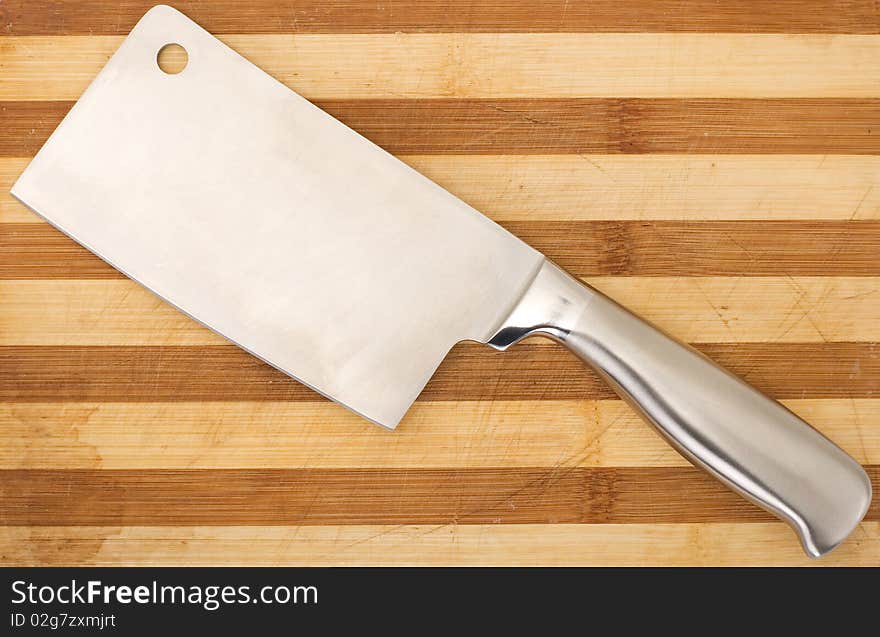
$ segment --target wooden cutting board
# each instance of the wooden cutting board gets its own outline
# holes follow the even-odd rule
[[[395,434],[367,424],[240,351],[171,309],[42,222],[8,195],[10,185],[150,3],[133,0],[0,0],[0,562],[13,565],[278,564],[490,564],[715,565],[808,563],[791,531],[688,465],[561,347],[533,340],[503,355],[475,345],[458,345]],[[300,2],[191,0],[178,7],[270,73],[451,190],[589,282],[709,354],[784,402],[853,454],[880,486],[880,16],[875,0],[492,1],[304,0]],[[851,540],[819,564],[880,565],[880,506],[875,504]]]

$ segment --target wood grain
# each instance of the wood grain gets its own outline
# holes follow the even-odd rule
[[[688,154],[592,155],[402,155],[401,159],[500,223],[515,221],[617,221],[630,220],[723,221],[880,220],[880,157],[868,155],[803,155]],[[28,158],[0,157],[0,223],[30,223],[42,221],[7,192],[27,164]],[[785,232],[785,224],[773,224],[774,232]]]
[[[637,34],[515,33],[487,34],[394,34],[386,35],[232,35],[221,37],[228,45],[267,72],[310,100],[467,98],[471,99],[620,97],[643,98],[794,98],[802,97],[880,98],[880,70],[874,62],[880,55],[880,39],[862,35]],[[4,58],[4,74],[0,75],[0,100],[76,100],[121,43],[121,37],[0,37],[0,53]]]
[[[564,0],[489,0],[475,3],[471,0],[446,0],[440,4],[414,0],[389,0],[379,3],[362,0],[300,0],[292,4],[269,0],[253,0],[243,4],[234,0],[189,0],[178,7],[212,33],[307,33],[484,32],[646,32],[657,31],[807,33],[880,33],[880,17],[873,0],[656,0],[568,2]],[[105,0],[7,0],[0,7],[0,33],[12,35],[49,34],[126,34],[143,14],[156,3],[152,0],[123,0],[112,3],[112,11]]]
[[[404,155],[400,158],[497,221],[642,220],[706,221],[711,220],[880,220],[880,157],[868,155],[763,155],[706,153],[702,154],[460,155]],[[0,157],[0,179],[4,160]],[[0,199],[0,221],[4,217]]]
[[[285,526],[179,526],[93,527],[69,526],[0,528],[0,557],[17,564],[41,566],[82,565],[260,565],[265,566],[408,565],[637,566],[648,564],[659,566],[874,566],[880,562],[880,522],[863,522],[846,543],[821,560],[809,560],[793,540],[791,530],[782,523],[752,522],[748,523],[642,524],[407,525]]]
[[[695,468],[557,468],[465,469],[334,469],[138,470],[0,470],[0,523],[11,526],[51,526],[222,525],[457,524],[559,524],[692,523],[772,521],[772,517]],[[875,486],[880,486],[880,466],[869,464],[866,468]],[[880,520],[880,508],[876,500],[865,516],[868,521]]]
[[[16,402],[74,401],[129,402],[222,401],[319,401],[316,393],[234,346],[98,346],[0,346],[0,400]],[[594,400],[615,398],[613,391],[559,345],[534,340],[502,353],[477,344],[461,344],[452,349],[418,400],[490,401],[509,400]],[[880,393],[880,344],[872,343],[704,343],[699,349],[775,398],[872,398]],[[527,411],[541,425],[540,403]]]
[[[394,434],[372,427],[175,312],[58,233],[8,194],[10,186],[150,2],[142,0],[0,0],[0,564],[43,565],[313,564],[879,565],[880,509],[876,503],[850,540],[822,562],[807,562],[791,531],[690,467],[599,380],[557,345],[534,339],[501,354],[472,343],[457,346]],[[880,95],[880,14],[874,0],[653,0],[576,2],[366,1],[191,0],[179,7],[271,73],[592,283],[776,396],[867,465],[876,487],[880,474]]]
[[[512,221],[501,224],[511,232],[548,256],[576,276],[770,276],[783,274],[789,276],[880,276],[880,222],[795,222],[761,221],[720,222],[636,221],[623,222],[607,221]],[[0,223],[0,279],[123,279],[124,275],[47,224],[29,223]]]
[[[168,402],[24,402],[0,404],[0,469],[220,469],[256,468],[267,469],[426,468],[445,469],[525,467],[684,467],[691,466],[620,400],[541,400],[417,401],[395,433],[383,431],[335,404],[321,399],[312,401]],[[880,398],[844,398],[785,399],[784,404],[848,451],[862,464],[880,464]]]
[[[880,117],[880,99],[815,98],[793,99],[687,99],[575,98],[570,99],[490,100],[446,99],[414,100],[398,99],[321,100],[318,105],[383,148],[395,154],[448,154],[651,153],[880,154],[880,135],[875,134]],[[35,154],[73,104],[69,102],[0,101],[0,157]]]
[[[17,564],[39,566],[121,565],[151,566],[188,564],[239,566],[244,563],[263,566],[415,565],[624,566],[651,564],[659,566],[872,566],[880,562],[880,522],[862,522],[851,540],[821,560],[809,560],[792,540],[791,531],[782,522],[745,524],[537,524],[345,526],[253,526],[22,527],[0,528],[0,555]]]

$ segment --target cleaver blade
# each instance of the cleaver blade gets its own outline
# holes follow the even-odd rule
[[[559,341],[591,366],[683,455],[740,494],[793,526],[809,556],[822,556],[843,541],[865,515],[871,499],[871,481],[856,461],[789,410],[578,280],[472,208],[270,77],[174,9],[157,5],[142,18],[16,182],[11,192],[50,223],[173,305],[261,359],[375,423],[394,429],[452,346],[467,339],[503,350],[533,333]],[[158,50],[174,42],[188,50],[188,63],[182,72],[168,75],[157,66]]]
[[[53,225],[168,302],[276,368],[382,426],[394,428],[452,346],[462,340],[486,341],[541,267],[542,255],[454,196],[285,87],[171,7],[158,6],[142,18],[14,185],[12,193]],[[170,42],[185,47],[189,59],[182,73],[166,75],[157,64],[157,51]]]

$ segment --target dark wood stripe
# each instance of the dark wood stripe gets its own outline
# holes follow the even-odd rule
[[[799,99],[667,99],[593,98],[585,99],[378,99],[318,101],[318,105],[389,151],[397,154],[610,153],[818,153],[879,154],[880,150],[880,99],[831,98]],[[30,156],[37,151],[73,103],[69,102],[0,102],[0,156]]]
[[[0,279],[113,279],[126,278],[121,273],[50,225],[42,223],[0,223]]]
[[[578,276],[620,275],[625,276],[796,276],[880,275],[880,222],[840,222],[762,221],[711,221],[705,222],[651,221],[523,222],[502,224],[512,232]]]
[[[877,6],[873,0],[669,0],[591,0],[587,2],[568,2],[564,0],[488,0],[446,0],[437,3],[420,0],[334,0],[298,0],[294,3],[271,0],[189,0],[178,5],[182,11],[213,33],[437,32],[454,31],[498,32],[542,31],[547,32],[637,32],[660,31],[834,33],[879,33],[880,27]],[[126,34],[156,0],[123,0],[110,5],[104,0],[7,0],[0,4],[0,33],[11,35]]]
[[[74,104],[69,101],[0,101],[0,156],[26,157],[34,155],[45,142]]]
[[[818,222],[780,221],[687,222],[669,221],[646,222],[638,221],[529,221],[502,223],[506,228],[578,276],[620,275],[631,276],[880,276],[880,221],[840,221]],[[36,223],[0,224],[0,279],[119,279],[123,275],[49,225]]]
[[[674,523],[771,521],[772,517],[694,468],[541,468],[485,469],[203,470],[0,470],[0,525],[11,525],[260,525],[611,523]],[[876,487],[880,484],[880,465],[866,467]],[[880,505],[875,501],[865,519],[880,520]]]
[[[322,400],[317,394],[232,345],[190,347],[120,346],[93,347],[15,346],[0,347],[0,401],[111,401],[134,402],[167,401],[238,401],[247,400],[306,401]],[[531,341],[501,353],[477,344],[462,343],[455,347],[422,393],[420,400],[504,400],[607,399],[615,397],[610,388],[563,348],[549,342]],[[703,344],[699,349],[776,398],[819,398],[876,397],[880,391],[880,343],[750,343],[746,344]]]

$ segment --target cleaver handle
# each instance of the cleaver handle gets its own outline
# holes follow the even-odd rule
[[[816,558],[832,550],[852,532],[865,515],[871,500],[871,482],[863,469],[855,460],[796,415],[690,347],[676,341],[593,288],[586,286],[551,262],[545,261],[530,287],[488,344],[502,350],[532,333],[548,336],[562,343],[596,371],[679,452],[738,493],[790,524],[796,531],[807,554]]]

